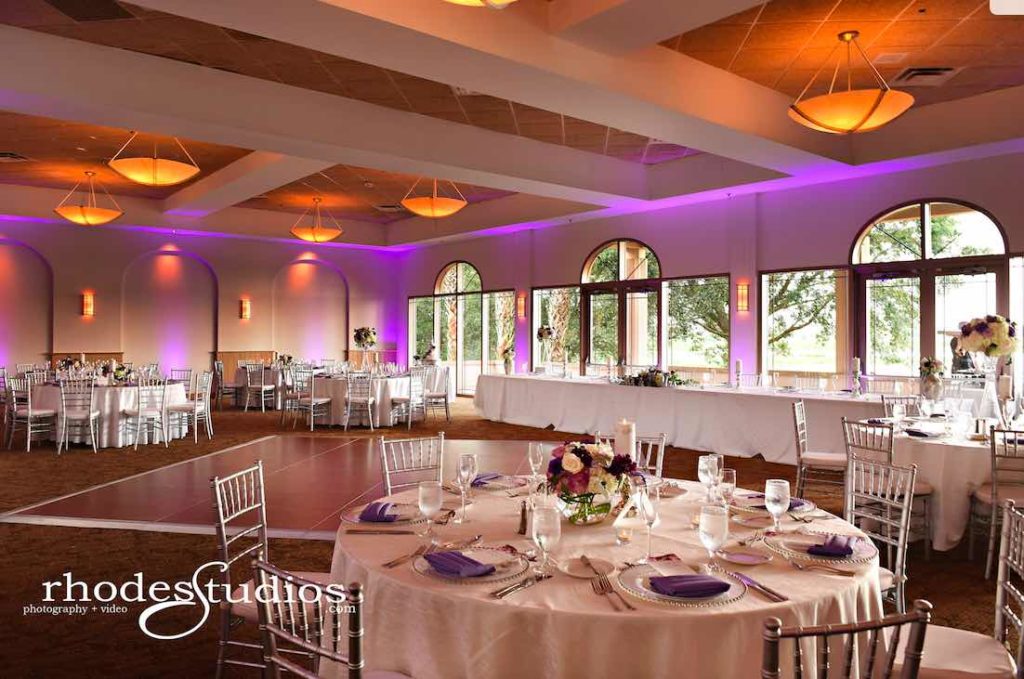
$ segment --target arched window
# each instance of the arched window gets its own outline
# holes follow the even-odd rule
[[[657,257],[651,249],[641,243],[631,240],[619,240],[599,246],[586,260],[581,282],[585,284],[633,280],[656,279],[661,277],[661,268]]]
[[[1004,233],[991,216],[976,207],[948,200],[916,201],[890,209],[866,225],[852,246],[851,261],[856,275],[857,355],[864,357],[865,374],[916,377],[921,357],[938,357],[946,366],[946,374],[970,371],[970,360],[955,355],[960,323],[983,315],[1009,312],[1009,261]]]
[[[455,294],[481,291],[481,278],[476,268],[467,262],[453,262],[444,267],[436,279],[435,288],[435,294]]]

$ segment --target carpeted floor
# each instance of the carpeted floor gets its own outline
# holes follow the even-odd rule
[[[211,674],[216,653],[216,632],[212,621],[184,640],[157,641],[143,635],[136,625],[141,605],[119,613],[89,612],[79,618],[24,613],[25,606],[42,601],[44,583],[72,570],[76,579],[92,584],[103,579],[121,583],[140,571],[146,580],[184,580],[200,564],[217,557],[213,537],[125,531],[0,524],[0,590],[3,594],[0,630],[4,677],[199,677]],[[216,437],[213,442],[176,441],[168,448],[152,446],[135,450],[103,450],[98,455],[79,447],[58,458],[52,447],[0,453],[0,512],[218,450],[270,434],[280,434],[277,415],[228,411],[215,414]],[[929,599],[936,606],[935,621],[990,634],[993,622],[994,583],[983,579],[983,559],[970,564],[964,548],[936,555],[927,563],[918,548],[911,550],[909,597]],[[433,420],[413,428],[414,436],[444,430],[451,439],[565,439],[572,435],[484,421],[475,415],[469,399],[458,399],[451,422]],[[328,571],[333,547],[327,542],[272,540],[272,561],[289,570]],[[746,458],[728,458],[728,465],[737,469],[740,486],[757,488],[769,477],[793,478],[794,468]],[[695,479],[697,453],[671,449],[666,456],[666,475]],[[177,631],[195,624],[193,609],[179,613],[172,608],[163,620]],[[368,431],[317,430],[317,436],[370,436]],[[836,497],[810,492],[812,498],[833,509]],[[239,671],[230,676],[256,675]]]

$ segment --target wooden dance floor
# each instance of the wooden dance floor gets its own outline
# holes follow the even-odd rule
[[[226,476],[259,460],[263,460],[270,536],[279,537],[334,540],[343,509],[384,495],[378,451],[374,440],[299,436],[272,436],[57,498],[0,515],[0,522],[45,525],[124,529],[182,533],[213,534],[214,517],[210,479],[215,476]],[[460,453],[477,453],[481,470],[520,474],[525,466],[526,443],[521,441],[487,441],[445,440],[445,478],[453,478]]]

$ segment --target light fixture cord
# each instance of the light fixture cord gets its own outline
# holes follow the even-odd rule
[[[799,103],[829,62],[839,47],[840,43],[837,43],[832,49],[829,54],[801,92],[794,103],[794,104]]]
[[[882,90],[889,90],[890,88],[887,83],[869,59],[857,40],[855,39],[851,42],[853,42],[861,56],[868,65],[877,81],[881,87]]]

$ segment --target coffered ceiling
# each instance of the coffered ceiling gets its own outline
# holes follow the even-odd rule
[[[890,81],[910,67],[942,67],[956,69],[957,73],[941,86],[929,87],[898,85],[914,94],[918,106],[950,101],[1024,84],[1024,17],[992,16],[988,0],[773,0],[662,42],[665,46],[796,98],[826,60],[841,30],[860,30],[862,47],[884,77]],[[870,83],[870,72],[862,60],[857,59],[856,83]],[[824,90],[835,66],[832,60],[818,78],[819,92]]]

